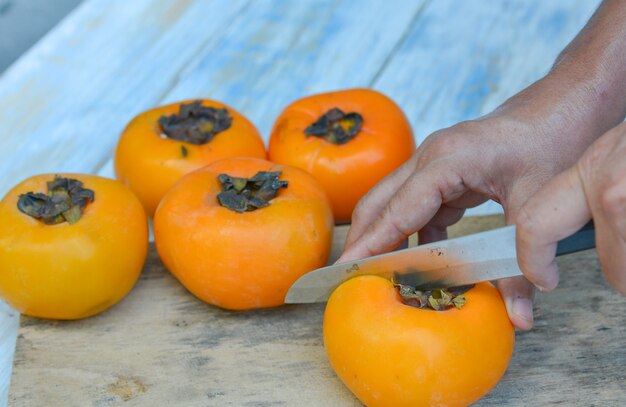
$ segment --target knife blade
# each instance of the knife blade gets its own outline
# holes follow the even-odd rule
[[[378,275],[418,289],[443,288],[518,276],[522,275],[517,263],[515,241],[515,225],[505,227],[452,239],[431,243],[346,263],[341,263],[314,270],[300,277],[290,288],[285,299],[285,303],[302,303],[325,302],[336,287],[343,282],[356,276],[370,274]],[[559,242],[557,246],[557,256],[588,249],[595,247],[595,230],[592,220],[575,234]]]

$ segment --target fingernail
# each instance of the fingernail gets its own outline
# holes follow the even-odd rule
[[[346,257],[345,253],[341,255],[333,264],[336,264],[345,262],[344,258],[346,258]]]
[[[341,261],[341,258],[338,259],[332,264],[335,265],[339,263],[341,263],[344,261]]]
[[[345,249],[338,259],[336,260],[334,264],[348,262],[348,261],[352,261],[356,258],[353,254],[354,251],[352,247],[351,248]]]
[[[511,298],[507,296],[507,297],[504,298],[505,304],[506,309],[508,314],[511,315],[513,314],[512,302],[513,302],[512,298]]]
[[[516,298],[512,300],[511,308],[512,314],[514,314],[520,318],[525,320],[531,323],[533,322],[533,307],[532,309],[533,304],[531,300],[527,298]]]
[[[555,278],[555,281],[551,281],[547,280],[540,283],[539,284],[535,283],[534,285],[539,291],[543,292],[547,292],[551,291],[555,289],[558,283],[558,276],[556,280]]]

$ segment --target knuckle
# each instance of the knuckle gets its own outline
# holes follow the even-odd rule
[[[598,168],[600,164],[604,159],[604,155],[600,148],[595,147],[597,146],[592,145],[583,155],[580,159],[577,166],[580,175],[582,180],[587,184],[591,183],[594,178]]]
[[[385,209],[383,215],[384,220],[389,226],[396,234],[400,236],[407,237],[413,233],[408,226],[407,222],[401,215],[401,211],[395,210],[394,209],[393,205],[388,205]]]
[[[623,216],[626,216],[626,183],[621,182],[619,183],[610,183],[608,186],[604,187],[600,193],[599,200],[600,209],[608,218],[615,218]]]
[[[516,222],[516,226],[518,235],[521,239],[522,244],[523,243],[533,238],[530,237],[538,235],[541,226],[532,212],[532,209],[527,206],[529,205],[524,205],[520,210],[517,217]]]
[[[578,168],[582,178],[586,183],[608,181],[617,181],[624,177],[623,170],[619,175],[615,170],[620,167],[619,164],[623,158],[623,152],[626,147],[626,139],[622,136],[626,135],[626,128],[621,125],[612,129],[593,143],[585,152],[580,159],[578,163]]]
[[[456,132],[470,134],[477,132],[477,129],[481,126],[479,122],[472,120],[465,120],[467,121],[462,121],[458,123],[451,127],[452,130],[453,128]]]
[[[351,220],[352,226],[356,225],[361,223],[361,219],[363,219],[363,215],[361,213],[358,209],[360,208],[356,207],[352,213]]]
[[[436,146],[439,151],[444,155],[450,154],[452,152],[461,150],[465,147],[467,142],[466,137],[462,137],[466,132],[462,130],[460,131],[449,131],[441,134],[438,139]]]
[[[467,135],[474,134],[476,125],[472,122],[468,121],[459,123],[449,128],[437,131],[428,136],[422,144],[422,160],[431,161],[436,158],[449,156],[451,153],[464,151],[468,146],[469,141],[472,137],[467,138]]]
[[[366,209],[366,207],[362,204],[363,200],[362,200],[357,203],[357,204],[355,208],[352,213],[351,218],[353,224],[361,222],[361,221],[364,217],[363,213]]]

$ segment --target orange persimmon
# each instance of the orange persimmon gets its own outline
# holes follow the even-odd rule
[[[166,194],[157,209],[154,220],[154,231],[157,250],[165,265],[188,290],[203,301],[227,309],[242,310],[283,305],[287,290],[301,275],[326,264],[332,239],[333,221],[331,208],[323,189],[313,177],[300,169],[251,158],[234,158],[216,162],[185,176]]]
[[[408,159],[415,149],[415,143],[409,122],[399,107],[385,95],[370,89],[350,89],[305,97],[291,104],[283,111],[274,124],[269,143],[269,159],[274,162],[304,169],[320,181],[330,198],[335,218],[338,223],[348,222],[357,203],[370,188]]]
[[[344,384],[367,406],[466,406],[476,401],[495,386],[507,368],[514,346],[514,328],[510,322],[503,302],[497,289],[488,283],[480,283],[465,293],[465,304],[459,308],[451,307],[442,311],[417,308],[406,303],[396,287],[389,280],[376,276],[360,276],[346,281],[333,292],[327,304],[324,319],[324,342],[331,365]]]
[[[211,100],[190,100],[155,108],[139,114],[129,123],[123,132],[118,143],[114,160],[116,177],[134,191],[151,217],[160,200],[174,183],[184,175],[208,164],[222,159],[239,156],[266,158],[265,148],[259,133],[253,124],[241,114],[225,104]]]
[[[78,319],[99,313],[122,299],[131,289],[139,277],[148,250],[148,227],[146,214],[140,202],[128,188],[117,181],[96,176],[75,174],[61,175],[46,174],[31,177],[14,187],[0,203],[0,296],[21,313],[36,317],[59,319]]]

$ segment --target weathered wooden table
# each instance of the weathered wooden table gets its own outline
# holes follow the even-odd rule
[[[418,143],[434,130],[483,114],[546,72],[560,50],[586,22],[599,1],[540,0],[495,2],[442,0],[375,1],[299,1],[243,0],[133,1],[87,0],[0,78],[0,196],[21,179],[36,173],[70,171],[112,176],[111,154],[120,131],[135,114],[152,106],[197,96],[222,100],[244,113],[259,127],[266,141],[273,120],[287,103],[306,94],[355,86],[372,87],[388,94],[402,106],[413,124]],[[554,294],[546,305],[560,304],[565,315],[552,330],[544,324],[548,310],[539,303],[537,328],[531,335],[523,357],[518,349],[515,361],[529,372],[523,383],[533,389],[511,384],[516,375],[504,377],[505,389],[485,400],[494,404],[508,399],[521,404],[527,391],[551,393],[547,401],[582,400],[578,395],[598,391],[600,402],[623,402],[624,326],[623,301],[608,289],[597,272],[582,279],[593,279],[595,297],[578,317],[578,299],[569,297],[563,305]],[[104,322],[112,338],[94,344],[67,341],[98,323],[98,318],[74,324],[60,324],[22,318],[12,394],[25,396],[14,400],[15,405],[40,405],[42,395],[63,394],[65,388],[93,395],[60,380],[69,377],[99,380],[105,377],[71,365],[90,346],[108,356],[125,334]],[[129,374],[112,372],[98,389],[104,389],[100,399],[88,399],[92,405],[106,406],[127,400],[135,406],[147,399],[135,396],[151,385]],[[6,397],[19,321],[17,314],[4,305],[0,309],[0,396]],[[168,280],[153,255],[138,290],[109,314],[135,307],[132,299]],[[572,352],[586,349],[586,354],[571,354],[573,371],[564,370],[555,362],[553,375],[541,375],[545,352]],[[270,312],[267,321],[288,330],[288,320],[301,311],[319,323],[319,310],[300,311],[285,307],[286,323]],[[224,405],[228,401],[218,388],[208,387],[199,405]],[[168,301],[155,297],[155,312],[149,324],[172,323],[163,307]],[[314,336],[319,326],[300,334],[300,345],[310,339],[314,357],[324,357]],[[558,349],[551,345],[558,335],[567,333],[570,348]],[[475,215],[499,211],[493,203],[470,212]],[[597,329],[598,342],[587,334],[576,337],[576,329]],[[160,355],[153,355],[163,373],[181,368],[158,363]],[[353,403],[342,387],[337,384],[338,396]],[[230,318],[249,321],[265,312]],[[50,388],[42,388],[41,377],[50,377]],[[331,373],[319,382],[337,383]],[[192,303],[188,310],[197,312],[203,304]],[[584,268],[592,268],[593,259],[584,258]],[[604,357],[607,348],[615,353],[610,361]],[[589,371],[578,370],[580,357]],[[189,371],[202,371],[202,366],[188,366]],[[572,378],[588,381],[572,386]],[[304,394],[317,395],[312,386]],[[201,354],[193,363],[204,364]],[[602,352],[593,347],[605,343]],[[105,357],[98,366],[107,366]]]

